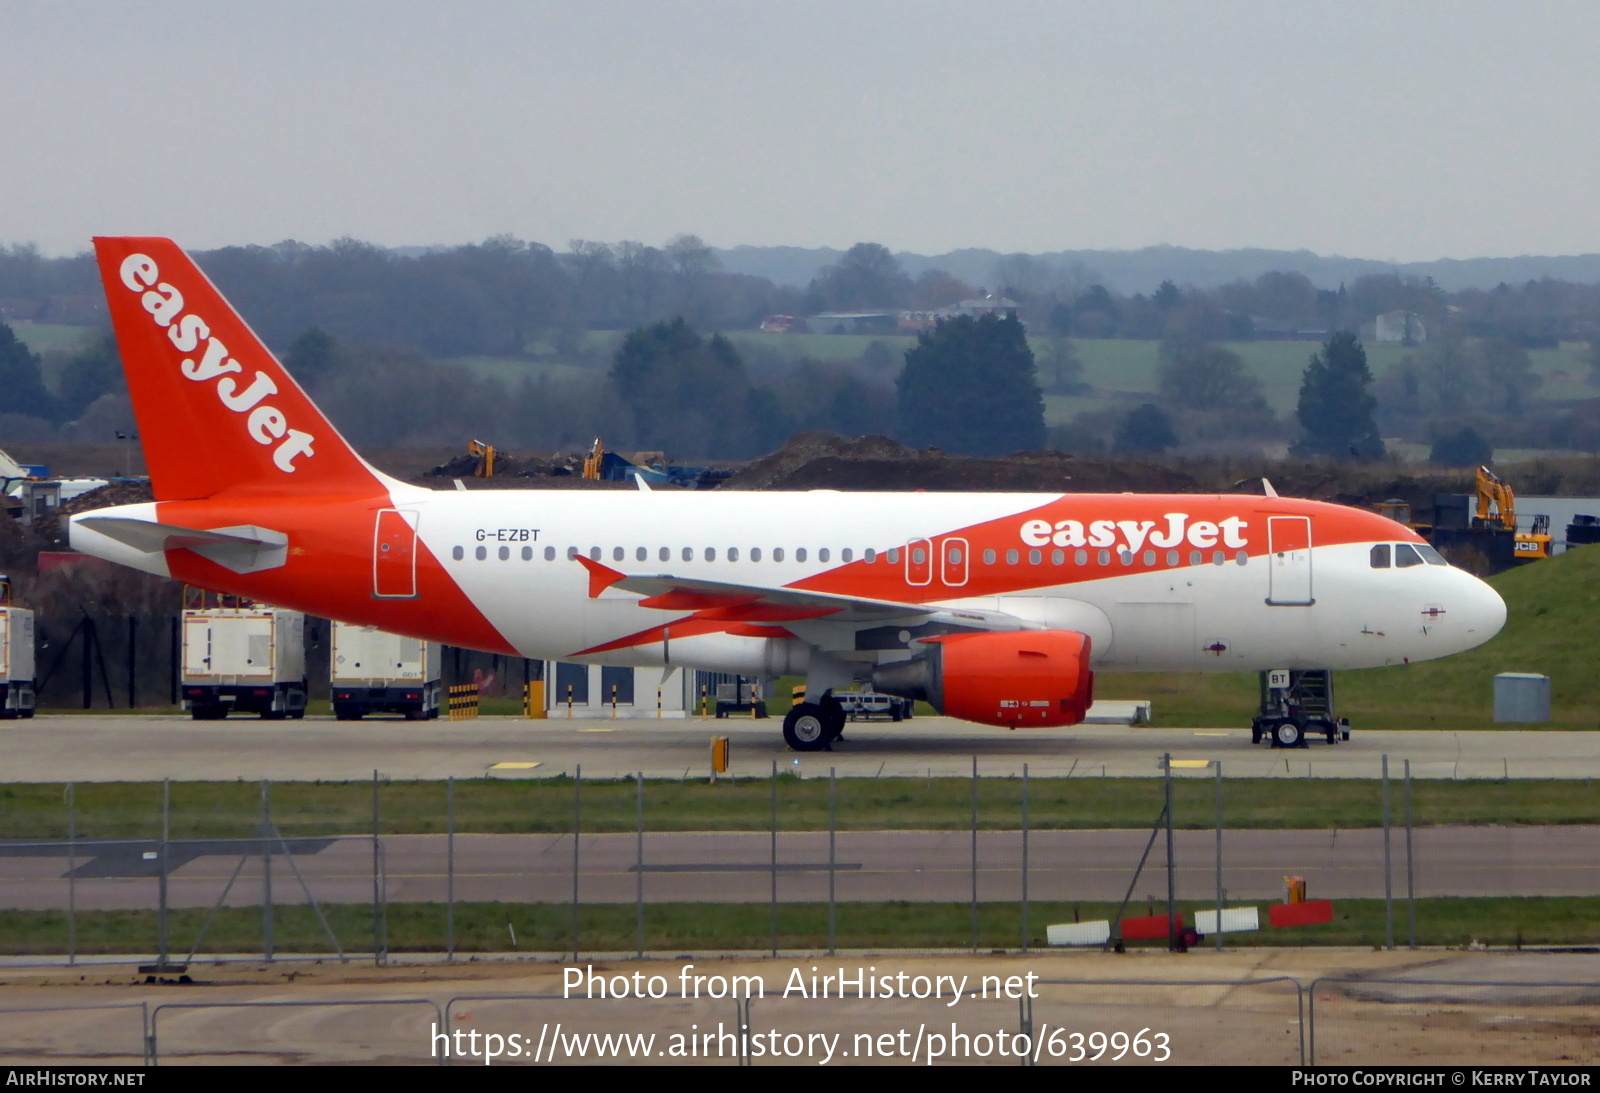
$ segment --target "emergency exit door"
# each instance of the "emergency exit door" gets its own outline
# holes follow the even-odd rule
[[[416,512],[386,509],[378,512],[375,526],[373,572],[373,596],[381,598],[410,598],[416,596]]]
[[[1314,604],[1312,578],[1312,539],[1310,517],[1270,517],[1268,522],[1269,542],[1268,566],[1269,570],[1269,605],[1304,606]]]

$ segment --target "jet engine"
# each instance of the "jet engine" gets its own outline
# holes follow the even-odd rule
[[[879,692],[926,700],[942,714],[980,723],[1014,728],[1068,726],[1082,721],[1092,701],[1093,674],[1089,669],[1091,639],[1081,632],[1058,630],[952,634],[923,640],[928,655],[916,660],[879,666],[873,673],[873,686]]]

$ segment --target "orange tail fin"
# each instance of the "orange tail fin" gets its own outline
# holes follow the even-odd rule
[[[281,493],[285,491],[368,495],[383,490],[381,476],[351,448],[186,253],[166,238],[95,238],[96,252],[157,501],[207,498],[223,493]]]

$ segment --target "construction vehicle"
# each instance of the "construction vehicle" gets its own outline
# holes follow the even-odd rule
[[[697,489],[713,488],[731,475],[732,471],[698,466],[669,465],[663,452],[636,452],[631,459],[605,449],[601,438],[597,437],[583,462],[582,477],[595,481],[634,481],[645,486],[666,485]]]
[[[1549,518],[1546,514],[1532,517],[1530,531],[1518,532],[1514,490],[1485,466],[1479,466],[1476,479],[1477,494],[1475,526],[1497,526],[1511,531],[1514,536],[1514,558],[1517,563],[1545,559],[1551,557],[1551,537],[1549,533]]]
[[[183,704],[194,720],[221,720],[233,711],[255,713],[265,720],[305,717],[307,694],[303,613],[260,605],[242,597],[214,594],[191,588],[186,593],[186,604],[182,616],[182,657],[180,686]]]
[[[476,460],[472,473],[472,477],[485,478],[494,477],[497,452],[494,446],[474,439],[468,444],[468,454]]]
[[[32,718],[35,706],[34,676],[35,662],[35,632],[33,611],[10,605],[10,582],[7,576],[0,574],[0,719]]]

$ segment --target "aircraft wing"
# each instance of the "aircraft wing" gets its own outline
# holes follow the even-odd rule
[[[913,626],[934,621],[966,629],[1011,630],[1038,628],[1033,624],[1003,612],[952,608],[836,594],[788,587],[766,587],[667,574],[625,574],[579,555],[577,559],[590,573],[590,594],[593,598],[610,587],[645,596],[638,606],[669,611],[693,611],[698,618],[734,621],[779,623],[812,620],[849,624],[852,629],[898,620]]]

